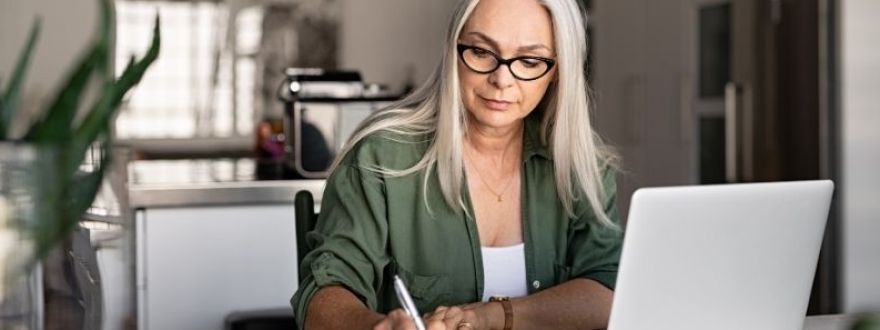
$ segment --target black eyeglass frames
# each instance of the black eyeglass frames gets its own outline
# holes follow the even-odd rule
[[[540,78],[550,71],[555,63],[555,60],[547,58],[531,56],[523,56],[506,59],[500,57],[491,51],[478,47],[459,44],[457,46],[458,54],[466,66],[473,71],[482,74],[487,74],[495,71],[502,65],[506,65],[513,76],[519,80],[528,81],[535,80]]]

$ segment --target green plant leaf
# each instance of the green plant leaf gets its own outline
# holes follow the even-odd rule
[[[59,194],[60,199],[51,205],[56,205],[55,216],[47,221],[42,222],[36,230],[37,237],[36,242],[36,255],[38,259],[42,259],[56,244],[64,241],[82,219],[83,215],[92,204],[101,186],[106,169],[111,165],[111,159],[107,147],[110,138],[105,135],[100,150],[101,158],[98,162],[98,167],[91,172],[85,172],[79,171],[67,177]]]
[[[111,163],[111,154],[108,148],[109,144],[109,138],[105,138],[100,148],[101,158],[98,163],[97,169],[90,173],[86,173],[79,176],[74,177],[72,187],[74,187],[71,193],[70,203],[68,206],[69,210],[74,214],[82,215],[91,205],[103,181],[103,175]]]
[[[101,187],[104,175],[111,165],[109,152],[112,140],[110,127],[113,118],[127,92],[140,81],[146,71],[158,56],[161,43],[159,15],[155,19],[154,34],[149,49],[141,60],[133,58],[117,80],[111,62],[112,36],[115,27],[113,0],[97,0],[101,6],[100,26],[95,39],[61,86],[47,111],[40,121],[29,129],[26,139],[52,153],[34,169],[41,179],[36,189],[39,193],[37,199],[43,207],[35,209],[37,220],[32,227],[36,245],[36,262],[45,257],[51,249],[68,238],[92,203]],[[103,83],[98,90],[97,99],[88,109],[88,113],[77,127],[72,127],[85,90],[96,73],[100,73]],[[6,135],[6,129],[14,115],[10,110],[17,110],[17,105],[10,109],[10,95],[18,96],[19,92],[10,85],[9,89],[17,92],[0,94],[0,140]],[[100,151],[95,170],[91,172],[83,172],[80,167],[90,147],[95,146],[96,141],[100,142],[96,147]],[[37,23],[22,57],[26,59],[18,64],[17,69],[26,68],[39,28]],[[15,77],[24,77],[25,71],[17,70]],[[14,80],[14,85],[20,86],[21,82]]]
[[[109,141],[107,137],[100,148],[101,158],[98,163],[98,168],[89,173],[77,173],[73,178],[68,192],[66,210],[69,215],[65,219],[70,221],[62,228],[67,229],[61,233],[68,232],[80,221],[82,216],[92,204],[101,186],[106,169],[111,165],[111,154],[107,148]]]
[[[4,113],[5,105],[4,96],[3,98],[3,93],[0,93],[0,113]],[[0,79],[0,90],[2,90],[3,80],[1,76]],[[2,139],[2,137],[4,136],[0,135],[0,139]]]
[[[12,76],[9,84],[3,97],[4,104],[0,113],[0,139],[9,139],[8,130],[10,123],[14,120],[19,107],[21,92],[26,76],[29,63],[41,29],[41,24],[40,19],[36,19],[33,24],[24,49],[18,59]]]
[[[110,0],[100,0],[100,23],[97,37],[92,43],[88,52],[81,57],[77,63],[75,71],[69,76],[67,80],[58,90],[58,94],[45,114],[43,119],[34,124],[27,133],[24,139],[28,141],[42,142],[53,141],[64,141],[69,140],[72,134],[72,125],[80,105],[83,92],[88,86],[93,73],[96,69],[104,74],[102,78],[106,83],[111,82],[113,77],[109,64],[109,51],[111,34],[114,24],[112,4]]]
[[[35,244],[37,258],[34,262],[42,258],[44,247],[50,245],[52,235],[59,222],[61,206],[64,202],[63,194],[69,184],[69,180],[61,170],[61,161],[66,149],[63,145],[35,145],[36,159],[31,170],[35,173],[31,177],[31,192],[34,197],[34,221],[29,224]]]
[[[70,140],[68,149],[71,151],[66,155],[70,155],[62,161],[67,172],[73,172],[77,170],[84,158],[85,153],[92,143],[101,133],[109,131],[110,117],[117,107],[113,107],[112,103],[116,96],[116,82],[105,83],[102,89],[103,93],[91,108],[89,113]],[[136,63],[136,58],[132,55],[123,72],[129,72]],[[95,135],[88,135],[83,132],[86,124],[98,125],[88,132]],[[107,112],[106,120],[102,122],[95,115],[100,112]]]
[[[112,66],[112,61],[109,60],[111,54],[109,50],[113,48],[112,32],[115,31],[115,17],[113,5],[113,0],[99,0],[101,13],[100,34],[98,39],[98,43],[105,45],[104,61],[99,64],[99,68],[104,74],[103,80],[107,83],[111,82],[114,78],[114,74]]]
[[[93,49],[82,58],[73,73],[62,87],[42,120],[34,124],[25,136],[24,140],[38,142],[47,142],[51,141],[62,142],[68,140],[72,132],[72,123],[77,113],[83,92],[89,84],[92,73],[106,61],[107,52],[106,45],[99,41],[94,45]]]
[[[153,35],[150,47],[142,59],[138,61],[131,61],[118,80],[105,88],[105,92],[88,114],[74,134],[73,139],[75,145],[88,146],[103,132],[107,131],[113,114],[118,108],[127,91],[140,81],[146,71],[159,55],[161,45],[160,20],[158,14],[155,19]],[[74,155],[81,155],[77,151]]]

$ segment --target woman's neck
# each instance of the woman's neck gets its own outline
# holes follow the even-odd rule
[[[521,120],[518,124],[503,128],[495,128],[481,127],[477,125],[468,125],[468,133],[465,142],[474,154],[478,155],[482,158],[488,158],[498,165],[507,163],[511,158],[519,158],[521,152],[522,138],[525,123]]]

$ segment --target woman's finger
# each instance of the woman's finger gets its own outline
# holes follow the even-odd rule
[[[459,330],[468,330],[481,329],[485,328],[477,314],[477,312],[473,309],[463,309],[462,314],[462,320],[456,329]]]
[[[463,320],[463,315],[464,315],[463,311],[460,307],[454,306],[447,309],[445,315],[443,319],[446,329],[458,329],[459,325]]]
[[[391,328],[391,322],[390,318],[386,316],[386,317],[381,320],[373,326],[372,330],[390,330]]]
[[[425,327],[429,329],[446,329],[445,323],[443,323],[443,318],[446,317],[446,311],[450,307],[442,306],[438,306],[434,311],[425,315]]]
[[[405,312],[401,309],[396,309],[388,314],[383,320],[376,324],[373,328],[375,330],[416,330],[415,324],[410,316]]]
[[[434,318],[427,319],[426,318],[425,323],[427,330],[444,330],[448,329],[442,318],[438,318],[434,317]]]
[[[465,305],[461,305],[460,307],[465,310],[468,310],[476,308],[485,304],[484,302],[473,302],[475,303],[470,303]]]

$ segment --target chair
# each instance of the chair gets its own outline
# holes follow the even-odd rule
[[[225,330],[283,330],[296,329],[296,321],[291,308],[282,308],[255,310],[239,311],[235,311],[229,314],[225,319]]]
[[[225,320],[225,329],[230,330],[269,330],[292,329],[296,327],[295,316],[290,308],[282,308],[280,309],[272,309],[245,311],[237,311],[228,315]],[[294,200],[295,229],[297,249],[297,266],[298,268],[308,251],[305,238],[307,233],[315,228],[318,215],[315,211],[313,195],[307,190],[302,190],[296,193]],[[299,282],[302,282],[303,275],[298,272]]]
[[[302,261],[309,250],[306,244],[306,234],[314,229],[316,225],[318,215],[315,211],[313,197],[309,190],[302,190],[296,193],[294,201],[295,211],[295,223],[297,250],[297,265],[301,265]],[[298,271],[299,283],[303,280],[303,274]]]

